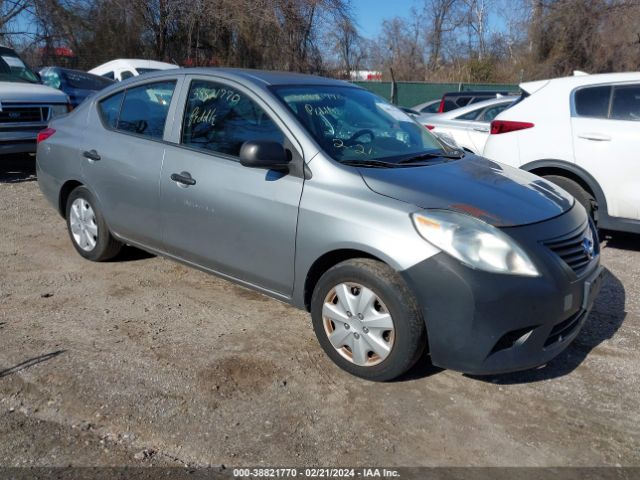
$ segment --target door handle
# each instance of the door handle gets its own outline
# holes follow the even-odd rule
[[[611,137],[607,135],[596,133],[584,133],[582,134],[578,134],[578,137],[584,139],[594,141],[611,141]]]
[[[180,173],[173,173],[170,177],[172,181],[174,181],[182,186],[192,186],[196,184],[196,180],[192,178],[189,172],[184,171]]]
[[[98,161],[102,158],[100,156],[95,149],[91,149],[93,150],[85,151],[83,152],[83,156],[88,159],[92,161]]]
[[[480,132],[487,133],[489,132],[489,128],[487,127],[474,127],[473,130]]]

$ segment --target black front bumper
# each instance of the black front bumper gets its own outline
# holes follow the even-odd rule
[[[599,289],[603,270],[599,263],[599,249],[587,266],[576,273],[555,253],[546,246],[544,240],[562,237],[585,228],[588,220],[582,207],[574,206],[570,211],[551,220],[527,226],[503,229],[525,249],[541,273],[540,277],[527,277],[490,273],[469,268],[447,254],[441,253],[401,273],[415,294],[422,309],[427,329],[431,358],[435,365],[472,374],[494,374],[536,367],[547,362],[564,350],[577,335],[584,324]]]

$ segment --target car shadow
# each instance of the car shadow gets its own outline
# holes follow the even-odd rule
[[[631,233],[621,232],[604,232],[602,236],[604,241],[604,247],[607,248],[609,247],[618,249],[636,251],[640,251],[640,235]]]
[[[605,269],[602,287],[592,310],[579,334],[567,349],[545,365],[536,369],[497,375],[483,376],[465,375],[470,378],[486,382],[503,385],[531,383],[560,377],[570,373],[579,366],[593,349],[608,339],[612,338],[622,324],[626,316],[625,307],[625,289],[620,280],[607,269]]]
[[[129,262],[149,259],[155,257],[155,255],[151,253],[146,251],[129,245],[125,245],[119,253],[115,257],[108,261],[117,263],[120,262]]]
[[[0,183],[14,183],[29,182],[37,180],[36,176],[35,157],[31,155],[25,154],[23,155],[9,155],[3,156],[0,160]]]
[[[65,350],[59,350],[50,353],[29,359],[14,366],[0,371],[0,378],[4,377],[28,368],[35,365],[52,359],[65,352]]]

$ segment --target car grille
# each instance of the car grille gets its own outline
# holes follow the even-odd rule
[[[588,224],[577,233],[570,236],[545,242],[545,245],[556,254],[578,275],[584,272],[593,258],[598,254],[598,242],[593,233],[592,227]],[[592,248],[587,248],[590,241]]]
[[[49,107],[45,106],[19,106],[3,104],[0,113],[0,123],[42,123],[47,121],[49,117]]]

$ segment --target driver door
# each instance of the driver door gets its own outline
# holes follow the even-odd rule
[[[289,297],[293,288],[296,231],[299,206],[304,180],[299,176],[243,166],[239,161],[240,146],[247,140],[269,140],[283,143],[291,154],[293,162],[303,162],[302,158],[284,124],[271,113],[267,104],[251,92],[238,85],[207,77],[193,77],[179,100],[185,109],[173,133],[176,143],[167,145],[160,180],[160,210],[163,216],[164,241],[169,254],[235,279]],[[186,183],[175,179],[190,179]]]

